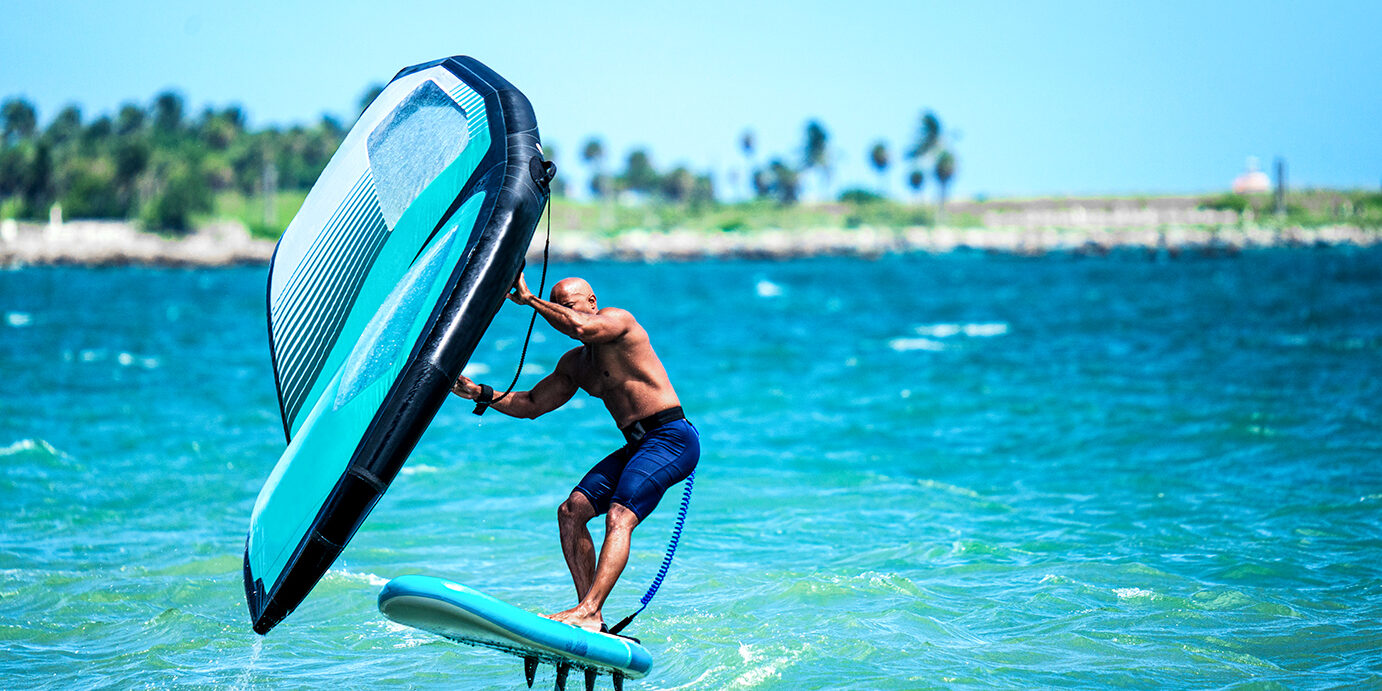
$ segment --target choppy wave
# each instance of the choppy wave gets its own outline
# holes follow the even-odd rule
[[[977,338],[994,337],[1007,334],[1010,326],[1004,322],[984,322],[982,323],[940,323],[923,325],[915,327],[915,331],[918,335],[936,338],[948,338],[956,336],[963,336]]]
[[[784,287],[767,279],[759,279],[755,285],[755,294],[761,298],[770,298],[779,297],[784,294]]]
[[[344,566],[339,566],[328,571],[324,578],[331,578],[340,579],[351,582],[363,583],[375,587],[381,588],[391,580],[373,573],[352,571]]]
[[[0,448],[0,457],[14,456],[32,453],[37,453],[57,458],[63,454],[45,440],[37,439],[22,439]]]
[[[896,338],[889,341],[889,347],[895,351],[899,352],[918,351],[927,351],[938,352],[946,349],[945,344],[936,340],[925,338]]]
[[[98,363],[112,361],[123,367],[137,367],[145,369],[157,369],[162,364],[158,356],[144,355],[123,351],[113,351],[101,348],[90,348],[75,351],[66,349],[62,354],[63,360],[67,362]]]
[[[604,304],[629,308],[649,331],[701,436],[703,455],[682,544],[659,592],[630,630],[654,653],[654,673],[628,689],[1360,687],[1373,684],[1382,666],[1377,525],[1382,525],[1382,483],[1376,427],[1382,416],[1382,359],[1364,357],[1382,338],[1382,252],[1310,252],[1244,254],[1232,260],[1039,262],[957,256],[797,262],[582,266]],[[570,606],[573,591],[552,512],[592,463],[622,443],[598,400],[583,396],[538,421],[475,415],[452,396],[337,563],[295,613],[267,638],[249,631],[241,577],[245,532],[256,494],[284,445],[263,327],[262,271],[53,270],[0,272],[0,294],[50,295],[26,329],[0,323],[0,504],[0,675],[27,684],[67,687],[521,688],[522,663],[508,655],[465,647],[383,620],[375,606],[379,587],[406,572],[446,575],[538,612]],[[675,511],[666,500],[635,532],[632,554],[606,615],[631,613],[659,568]],[[501,372],[512,366],[531,312],[505,306],[473,358]],[[549,370],[571,343],[551,330],[531,344],[527,360]],[[93,292],[112,297],[101,312],[74,308]],[[883,296],[840,290],[839,285],[895,285]],[[551,689],[555,674],[544,664],[538,684]],[[760,280],[782,292],[760,297]]]

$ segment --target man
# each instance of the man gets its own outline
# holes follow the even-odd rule
[[[507,298],[518,304],[533,307],[553,328],[583,344],[562,355],[554,371],[528,391],[513,393],[493,401],[493,389],[460,376],[452,392],[514,417],[535,418],[565,404],[579,388],[602,401],[629,443],[593,466],[558,509],[561,545],[577,591],[578,605],[549,617],[592,631],[604,630],[602,608],[627,561],[632,530],[654,510],[665,491],[693,472],[699,457],[699,434],[684,418],[678,397],[643,328],[628,311],[611,307],[599,309],[594,291],[585,280],[572,277],[556,283],[547,302],[531,293],[521,273]],[[587,522],[599,514],[606,514],[606,533],[597,563]]]

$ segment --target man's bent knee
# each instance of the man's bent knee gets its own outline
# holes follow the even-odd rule
[[[621,504],[616,503],[612,503],[607,514],[607,528],[619,528],[627,530],[632,530],[641,520],[635,512]]]
[[[595,515],[595,510],[588,497],[580,492],[574,492],[559,506],[557,511],[559,521],[565,523],[569,522],[580,523],[588,522]]]

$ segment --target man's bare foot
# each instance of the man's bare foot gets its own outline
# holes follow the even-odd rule
[[[604,625],[601,611],[591,611],[581,605],[558,613],[544,616],[551,619],[561,622],[592,632],[600,632]]]

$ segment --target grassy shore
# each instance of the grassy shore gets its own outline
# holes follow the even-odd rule
[[[824,255],[875,256],[892,253],[945,252],[967,249],[1028,255],[1056,252],[1102,254],[1123,249],[1173,255],[1185,252],[1228,254],[1255,247],[1335,245],[1369,246],[1382,243],[1382,193],[1314,190],[1291,193],[1279,214],[1270,196],[1244,197],[1232,195],[1005,199],[953,202],[946,208],[878,199],[784,205],[764,200],[693,207],[654,204],[635,199],[602,202],[555,198],[551,204],[552,253],[560,261],[615,259],[640,261],[683,260],[719,257],[783,259]],[[275,242],[303,202],[305,194],[288,192],[275,196],[266,215],[264,199],[229,194],[218,197],[213,212],[199,219],[196,230],[184,236],[141,231],[131,222],[82,220],[43,224],[0,221],[0,266],[59,264],[108,265],[116,264],[211,265],[267,262]],[[539,258],[546,227],[539,227],[529,256]]]
[[[1090,228],[1152,228],[1170,226],[1230,227],[1245,226],[1314,228],[1351,225],[1363,229],[1382,230],[1382,193],[1361,191],[1303,190],[1288,193],[1283,211],[1277,214],[1272,196],[1235,194],[1015,198],[953,201],[943,210],[935,204],[853,196],[851,200],[784,205],[768,200],[686,206],[648,202],[633,196],[605,202],[554,197],[551,207],[553,228],[607,238],[630,232],[715,231],[787,231],[829,229],[910,229],[923,227],[1080,230]],[[302,204],[304,192],[280,192],[275,198],[267,220],[264,200],[227,192],[217,197],[214,212],[200,219],[202,225],[238,220],[255,236],[276,239]]]

